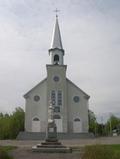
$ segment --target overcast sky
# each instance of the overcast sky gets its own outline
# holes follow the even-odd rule
[[[12,112],[15,108],[19,106],[23,108],[25,107],[25,103],[23,95],[43,79],[46,77],[46,64],[50,64],[50,58],[48,54],[48,50],[50,46],[53,28],[55,21],[55,13],[52,11],[57,8],[60,10],[59,15],[59,23],[62,37],[62,41],[65,52],[65,62],[68,66],[67,71],[67,77],[80,87],[84,91],[91,96],[89,106],[98,116],[105,116],[115,112],[116,115],[120,115],[120,0],[47,0],[0,0],[0,112]]]

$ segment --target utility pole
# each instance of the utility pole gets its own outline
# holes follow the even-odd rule
[[[110,121],[110,135],[112,135],[112,129],[111,118]]]
[[[110,115],[110,120],[109,125],[110,123],[109,127],[110,125],[110,135],[112,135],[112,129],[111,116],[111,112]]]
[[[102,134],[101,135],[103,136],[103,116],[101,116],[101,127],[102,133],[101,131]]]

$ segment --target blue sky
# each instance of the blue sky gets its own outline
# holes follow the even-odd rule
[[[64,1],[62,0],[10,0],[0,0],[0,78],[0,111],[7,112],[13,111],[15,107],[20,106],[24,108],[24,100],[22,96],[30,89],[42,80],[46,75],[46,70],[45,65],[51,62],[48,54],[48,50],[50,47],[52,32],[55,21],[55,13],[52,11],[57,8],[60,10],[59,15],[59,23],[62,36],[62,40],[65,51],[65,62],[68,66],[67,72],[67,76],[82,89],[91,96],[89,107],[99,116],[106,116],[112,113],[120,116],[120,61],[120,12],[120,1],[118,0],[69,0]]]

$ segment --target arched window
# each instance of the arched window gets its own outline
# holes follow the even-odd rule
[[[55,116],[54,114],[54,119],[61,119],[60,115],[56,114]]]
[[[81,120],[79,118],[75,118],[74,121],[77,122]]]
[[[59,61],[59,57],[60,56],[56,55],[54,57],[54,62],[57,64]]]
[[[39,118],[35,117],[34,119],[33,117],[33,121],[39,121]]]

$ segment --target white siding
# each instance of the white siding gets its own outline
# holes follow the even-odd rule
[[[73,127],[74,120],[76,117],[80,118],[82,123],[81,122],[82,128],[81,127],[83,133],[84,132],[88,132],[88,99],[85,98],[85,94],[78,88],[72,83],[68,80],[67,81],[67,89],[68,95],[67,93],[68,97],[68,121],[69,125],[68,126],[69,132],[74,132]],[[73,99],[74,96],[78,96],[80,97],[80,101],[77,103],[74,102]]]
[[[26,105],[25,120],[25,130],[29,132],[33,131],[32,130],[32,119],[34,116],[38,116],[41,122],[41,132],[45,132],[47,121],[47,94],[46,81],[42,82],[44,83],[41,83],[36,87],[29,93],[28,93],[27,97],[28,96],[26,100]],[[40,97],[40,101],[36,102],[35,100],[34,102],[34,97],[35,95],[39,95]]]

